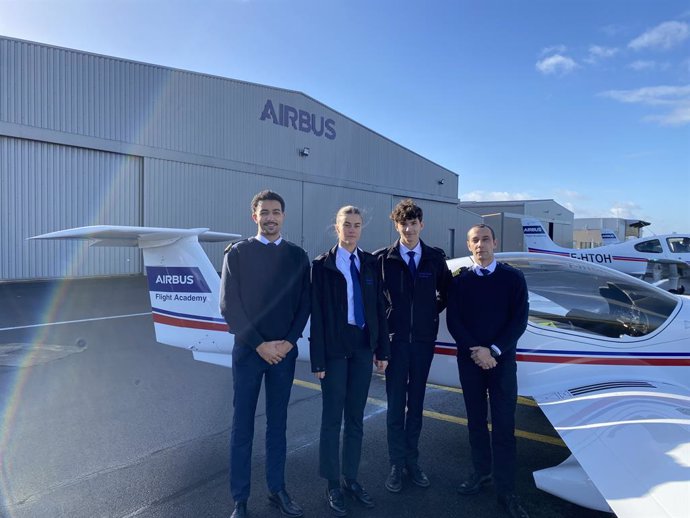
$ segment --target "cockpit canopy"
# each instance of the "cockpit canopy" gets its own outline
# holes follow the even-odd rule
[[[653,332],[664,324],[680,303],[679,298],[645,282],[608,268],[580,261],[538,254],[502,253],[497,255],[498,261],[507,263],[523,272],[529,291],[529,321],[534,325],[594,334],[611,338],[640,337]],[[458,263],[456,267],[467,264],[468,258]]]

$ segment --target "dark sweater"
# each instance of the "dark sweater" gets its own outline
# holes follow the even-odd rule
[[[220,310],[235,338],[235,343],[255,350],[263,341],[287,340],[295,346],[304,329],[310,312],[309,261],[305,251],[296,245],[283,239],[279,245],[265,245],[253,237],[234,244],[225,256],[221,275]]]
[[[495,270],[490,276],[481,276],[468,269],[463,269],[454,277],[449,288],[446,319],[449,331],[457,344],[459,357],[469,357],[469,348],[475,346],[489,347],[493,344],[500,348],[502,353],[499,358],[514,358],[517,341],[526,329],[528,314],[528,292],[522,272],[506,264],[498,263]]]

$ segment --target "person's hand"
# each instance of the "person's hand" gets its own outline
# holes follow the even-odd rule
[[[492,355],[491,357],[490,349],[485,347],[478,346],[474,347],[470,347],[471,355],[472,360],[474,361],[476,365],[485,370],[493,368],[498,364],[496,360]]]
[[[281,361],[285,357],[286,353],[284,353],[278,348],[278,344],[283,341],[271,341],[263,342],[257,347],[256,352],[260,355],[262,359],[271,365],[275,365]]]
[[[315,377],[320,380],[325,378],[326,372],[324,371],[314,372]]]
[[[383,373],[386,369],[388,364],[388,360],[375,360],[374,362],[376,366],[378,374],[379,373]]]
[[[282,341],[278,341],[276,347],[279,352],[283,353],[283,358],[293,349],[294,345],[290,342],[286,340],[280,340]]]

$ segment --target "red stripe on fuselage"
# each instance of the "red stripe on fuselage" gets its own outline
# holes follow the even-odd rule
[[[199,329],[228,332],[229,329],[227,324],[210,322],[189,320],[177,318],[156,313],[153,313],[153,318],[154,322],[161,324],[169,325],[177,327]]]
[[[660,358],[638,357],[613,358],[597,357],[569,356],[533,355],[517,354],[516,360],[526,362],[551,363],[565,363],[595,365],[636,365],[643,366],[647,365],[654,366],[690,366],[690,358]]]
[[[516,354],[517,361],[526,362],[549,363],[563,363],[597,365],[638,365],[642,366],[646,365],[655,366],[690,366],[690,358],[654,358],[640,357],[612,358],[584,356],[562,356],[548,355],[526,354]],[[456,356],[456,348],[440,347],[435,347],[435,354],[452,356]]]

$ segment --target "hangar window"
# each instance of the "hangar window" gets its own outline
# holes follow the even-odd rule
[[[634,247],[637,251],[641,252],[650,253],[662,253],[662,249],[660,241],[657,239],[653,239],[651,240],[644,241],[635,245]]]
[[[532,324],[546,329],[550,327],[598,335],[610,338],[640,337],[653,332],[664,324],[673,313],[680,301],[677,297],[622,273],[581,262],[562,261],[551,258],[534,259],[521,257],[514,259],[499,258],[520,269],[526,277],[530,298],[529,319]]]

